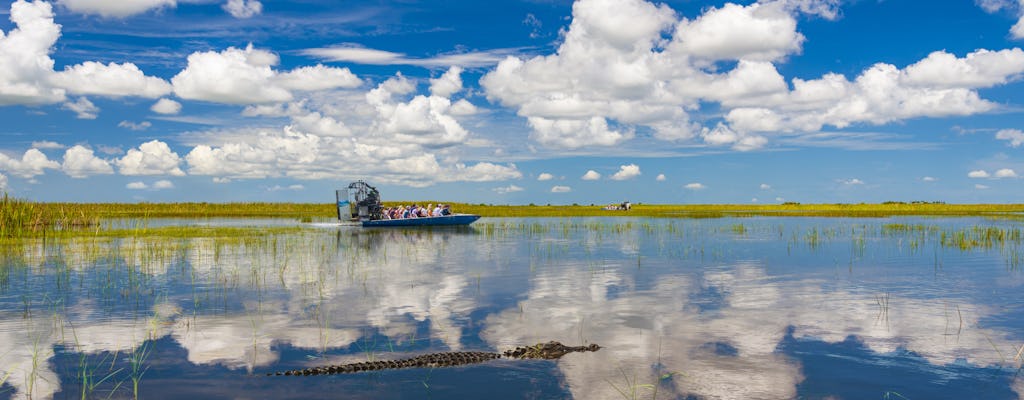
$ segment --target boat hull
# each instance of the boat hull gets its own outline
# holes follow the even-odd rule
[[[362,227],[403,227],[426,226],[453,226],[468,225],[479,219],[480,215],[466,214],[456,214],[447,216],[397,219],[387,220],[376,220],[362,221]]]

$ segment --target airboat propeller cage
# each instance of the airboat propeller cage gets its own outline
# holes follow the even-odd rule
[[[361,221],[381,219],[383,209],[378,190],[374,187],[361,180],[350,184],[346,189],[341,189],[336,191],[337,210],[339,219],[344,219],[343,215],[350,215],[350,219],[357,219]]]

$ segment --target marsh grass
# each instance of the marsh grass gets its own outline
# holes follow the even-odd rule
[[[96,216],[79,207],[59,204],[51,204],[37,203],[10,197],[5,193],[0,201],[0,238],[12,238],[44,235],[51,232],[58,232],[92,226],[98,224],[99,220]]]

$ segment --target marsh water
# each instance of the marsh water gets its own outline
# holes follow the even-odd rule
[[[890,399],[982,398],[1015,400],[1024,392],[1021,368],[1024,340],[1024,248],[1019,221],[981,218],[765,218],[699,219],[593,218],[483,219],[467,229],[399,230],[278,221],[171,221],[167,224],[296,225],[300,230],[238,238],[87,237],[7,243],[0,250],[0,398],[373,398],[784,399],[791,398]],[[553,340],[571,345],[598,343],[599,352],[569,354],[558,360],[500,360],[456,367],[403,369],[323,376],[265,376],[269,372],[321,365],[402,358],[440,351],[496,351]]]

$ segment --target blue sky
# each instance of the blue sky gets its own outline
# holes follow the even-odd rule
[[[361,178],[379,187],[385,199],[433,199],[500,204],[682,203],[875,202],[889,201],[1020,202],[1024,191],[1022,76],[1024,72],[1024,0],[994,0],[923,2],[904,0],[867,1],[793,0],[727,2],[611,0],[437,1],[61,0],[0,2],[0,188],[17,197],[46,201],[121,202],[150,201],[331,201],[334,189]]]

